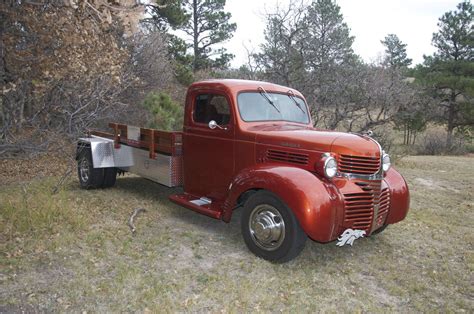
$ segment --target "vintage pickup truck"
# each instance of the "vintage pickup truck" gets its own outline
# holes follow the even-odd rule
[[[324,243],[338,240],[337,245],[352,244],[355,239],[380,233],[387,225],[401,221],[406,217],[409,206],[409,192],[405,180],[391,165],[390,158],[376,140],[367,135],[314,129],[305,98],[296,90],[278,85],[263,82],[240,80],[208,80],[191,84],[186,96],[183,132],[169,132],[111,123],[112,133],[93,131],[78,141],[77,152],[78,174],[81,188],[108,188],[115,184],[117,172],[123,171],[134,173],[169,187],[183,186],[182,192],[169,196],[171,201],[202,214],[229,222],[235,210],[242,208],[241,227],[243,238],[249,249],[258,256],[274,262],[289,261],[300,253],[308,237],[315,241]]]

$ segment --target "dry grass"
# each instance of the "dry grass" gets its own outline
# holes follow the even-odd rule
[[[398,163],[398,167],[408,180],[412,194],[412,210],[405,221],[390,227],[380,235],[356,241],[353,247],[338,248],[333,244],[324,245],[308,241],[305,249],[297,259],[285,265],[274,265],[253,256],[246,248],[240,235],[239,212],[229,225],[200,215],[169,203],[165,197],[175,191],[140,178],[130,176],[118,179],[116,187],[108,190],[86,191],[79,189],[75,178],[68,181],[58,194],[50,193],[58,178],[36,179],[27,184],[18,182],[0,186],[0,311],[41,310],[66,311],[226,311],[236,312],[256,310],[263,311],[367,311],[371,312],[388,311],[473,311],[474,236],[472,232],[473,218],[474,166],[472,157],[418,157],[406,157]],[[137,218],[137,234],[132,236],[126,222],[131,209],[144,206],[148,211]]]

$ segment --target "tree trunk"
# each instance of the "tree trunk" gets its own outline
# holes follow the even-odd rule
[[[198,46],[199,35],[198,31],[198,6],[197,1],[199,0],[193,0],[193,47],[194,53],[193,68],[193,72],[194,72],[198,71],[200,58]]]
[[[448,149],[451,148],[452,144],[453,137],[453,133],[455,126],[456,103],[456,95],[454,90],[451,91],[450,101],[448,109],[447,133],[447,137],[446,142]]]
[[[404,134],[403,143],[405,146],[407,142],[407,125],[405,122],[404,126],[403,131],[404,129],[404,133],[403,136]]]

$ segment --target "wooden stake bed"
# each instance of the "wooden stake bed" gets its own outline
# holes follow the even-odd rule
[[[98,131],[90,131],[90,134],[115,140],[114,141],[115,148],[119,148],[120,144],[124,144],[135,147],[149,150],[150,154],[150,158],[155,158],[155,153],[159,153],[174,156],[182,156],[182,132],[174,131],[165,131],[153,129],[133,127],[123,124],[113,123],[109,123],[109,127],[113,129],[113,133]],[[132,133],[131,130],[137,131]]]
[[[183,181],[182,146],[182,132],[170,132],[146,128],[142,128],[115,123],[110,123],[109,126],[113,129],[113,133],[98,131],[90,131],[88,135],[98,137],[109,142],[91,143],[92,156],[95,167],[115,167],[141,176],[170,187],[181,186]],[[101,161],[106,159],[108,162],[106,166],[102,165]]]

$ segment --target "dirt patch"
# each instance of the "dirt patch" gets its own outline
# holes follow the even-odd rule
[[[422,185],[424,188],[432,190],[449,190],[456,193],[460,193],[460,191],[459,190],[449,186],[449,182],[447,182],[439,180],[435,180],[431,178],[415,178],[415,182],[414,183],[418,185]],[[442,171],[440,172],[446,173],[446,171]]]
[[[25,159],[0,159],[0,185],[6,185],[19,182],[27,182],[38,178],[51,177],[58,177],[64,175],[69,170],[73,171],[75,168],[72,157],[70,158],[65,158],[63,153],[51,152]]]

